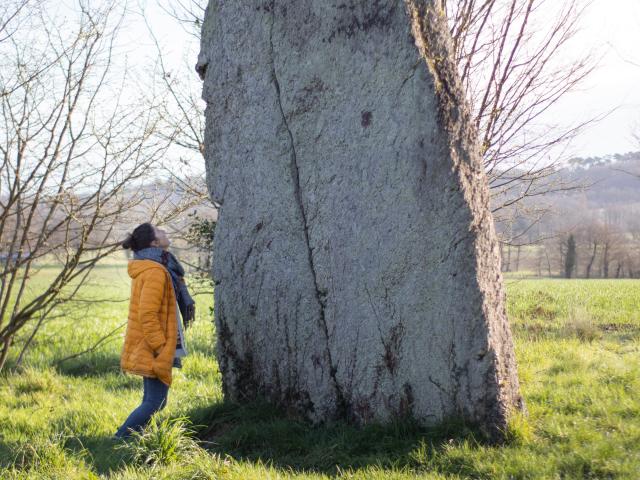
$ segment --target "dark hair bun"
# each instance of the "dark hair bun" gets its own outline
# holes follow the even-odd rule
[[[125,249],[129,249],[136,251],[146,248],[148,248],[155,239],[155,233],[153,225],[147,222],[140,225],[134,229],[132,233],[128,234],[126,238],[122,243],[122,247]]]
[[[122,247],[127,250],[132,249],[130,250],[135,250],[135,240],[132,234],[128,234],[126,239],[122,242]]]

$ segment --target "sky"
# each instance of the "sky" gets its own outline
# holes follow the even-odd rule
[[[567,61],[577,58],[588,50],[593,50],[600,59],[598,67],[578,91],[568,94],[545,114],[549,123],[570,125],[582,122],[586,119],[606,115],[602,120],[586,129],[574,139],[565,154],[571,156],[599,156],[640,150],[640,144],[632,135],[634,127],[640,132],[640,49],[636,47],[640,42],[640,0],[578,0],[578,5],[586,7],[580,23],[580,29],[573,43],[562,53]],[[146,19],[158,37],[170,65],[177,69],[189,68],[185,75],[193,74],[191,67],[195,64],[198,48],[193,38],[159,7],[158,2],[168,5],[169,0],[138,0],[145,3],[132,4],[132,10],[144,11]],[[123,33],[130,43],[129,54],[132,59],[151,60],[155,54],[155,47],[146,38],[147,27],[141,15],[134,15],[128,20]],[[561,2],[566,0],[548,0]]]
[[[600,59],[599,66],[579,91],[570,94],[561,100],[553,111],[549,113],[549,119],[572,122],[612,112],[602,120],[590,127],[574,140],[572,149],[576,156],[601,156],[609,154],[640,150],[640,144],[632,135],[634,128],[640,133],[640,43],[640,0],[595,0],[585,11],[578,34],[571,50],[566,52],[567,57],[580,54],[581,49],[592,48],[597,51]]]

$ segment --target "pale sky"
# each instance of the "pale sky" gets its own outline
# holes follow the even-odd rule
[[[587,130],[573,142],[573,152],[580,156],[600,156],[608,154],[640,150],[640,145],[631,135],[634,126],[640,131],[640,32],[640,0],[594,0],[585,13],[574,51],[567,52],[569,55],[579,53],[580,48],[596,48],[602,55],[599,67],[585,83],[582,91],[571,94],[560,101],[549,117],[555,120],[564,118],[568,123],[591,117],[616,109],[609,116]]]
[[[565,54],[568,60],[575,58],[585,51],[593,49],[601,56],[600,66],[584,84],[581,90],[566,96],[546,114],[549,123],[562,123],[568,125],[615,110],[597,124],[591,126],[573,141],[568,150],[568,155],[583,156],[596,156],[640,150],[640,145],[631,135],[635,125],[640,132],[640,50],[637,46],[640,42],[640,0],[577,0],[584,6],[590,4],[584,14],[577,37]],[[190,67],[195,64],[198,47],[190,36],[177,26],[176,22],[159,8],[157,2],[162,0],[147,0],[145,9],[147,18],[159,37],[173,66],[177,68],[184,66],[180,62],[186,51]],[[142,18],[130,19],[124,33],[131,39],[130,58],[151,59],[155,53],[154,47],[145,39],[146,27]],[[195,75],[191,68],[183,75]]]

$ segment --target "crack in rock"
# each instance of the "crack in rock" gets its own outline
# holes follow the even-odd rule
[[[334,364],[331,353],[329,342],[329,333],[325,314],[326,300],[322,299],[327,295],[319,288],[309,235],[309,226],[306,212],[304,207],[300,182],[300,176],[294,139],[287,120],[282,103],[281,91],[275,66],[275,53],[273,41],[273,33],[276,11],[275,0],[271,1],[271,22],[269,35],[270,47],[270,57],[273,83],[276,90],[276,95],[278,106],[289,140],[291,152],[291,174],[293,182],[294,194],[302,220],[304,237],[308,254],[308,261],[312,276],[316,299],[318,303],[320,320],[326,343],[326,353],[330,368],[329,373],[336,391],[338,409],[337,416],[343,416],[349,412],[348,404],[337,379],[337,368]]]
[[[221,284],[215,289],[216,321],[220,341],[218,353],[226,396],[235,401],[259,395],[315,423],[339,419],[354,423],[385,422],[407,415],[428,426],[454,416],[481,426],[495,440],[502,438],[511,411],[523,411],[499,265],[499,251],[489,207],[489,192],[476,142],[476,133],[457,78],[446,20],[436,0],[343,0],[334,3],[309,0],[261,0],[254,2],[211,2],[203,23],[201,61],[208,63],[203,96],[207,102],[206,155],[208,186],[214,199],[225,201],[216,235],[214,273]]]

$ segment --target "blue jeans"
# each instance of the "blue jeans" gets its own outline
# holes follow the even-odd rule
[[[144,390],[142,402],[128,417],[124,423],[118,430],[114,436],[118,438],[125,438],[131,435],[131,431],[140,432],[147,424],[154,413],[164,408],[166,404],[169,387],[157,378],[153,378],[143,377],[143,386]]]

